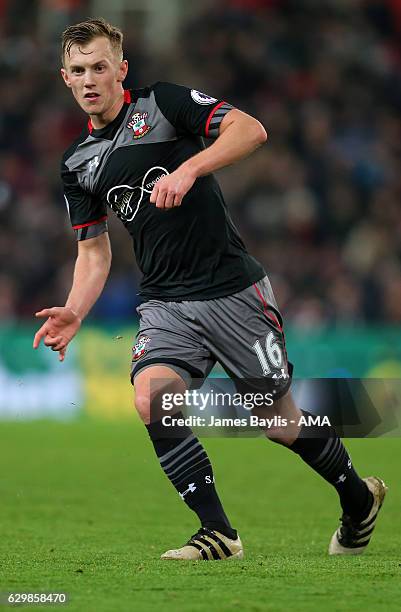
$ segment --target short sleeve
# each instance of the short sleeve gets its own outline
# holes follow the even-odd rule
[[[76,233],[77,240],[83,240],[95,237],[107,231],[107,211],[104,203],[98,198],[84,191],[80,186],[76,177],[76,173],[68,170],[67,166],[63,162],[61,172],[65,201],[72,226]]]
[[[208,95],[197,90],[174,84],[162,82],[158,82],[153,86],[156,102],[161,111],[168,121],[179,130],[195,135],[210,138],[217,138],[221,122],[226,114],[234,108],[231,104]]]

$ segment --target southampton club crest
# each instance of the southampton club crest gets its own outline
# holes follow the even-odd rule
[[[135,362],[137,361],[147,353],[147,345],[150,341],[151,339],[147,336],[141,336],[138,340],[138,342],[133,346],[132,351],[132,361]]]
[[[138,113],[133,114],[130,120],[127,124],[128,128],[133,130],[133,138],[137,139],[141,138],[147,134],[152,128],[147,122],[148,112]]]

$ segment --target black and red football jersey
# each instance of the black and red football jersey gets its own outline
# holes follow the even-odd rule
[[[265,273],[260,264],[249,255],[231,219],[218,184],[212,174],[197,179],[180,206],[169,210],[157,209],[149,200],[154,184],[204,148],[202,137],[214,138],[218,136],[221,120],[233,107],[227,103],[179,85],[159,82],[147,88],[125,91],[124,105],[116,118],[103,129],[94,129],[90,121],[79,137],[65,153],[62,160],[62,176],[65,198],[72,225],[79,241],[91,238],[107,230],[107,215],[110,208],[119,217],[131,235],[138,265],[143,274],[140,293],[144,299],[158,299],[171,301],[212,299],[238,292],[263,277]]]

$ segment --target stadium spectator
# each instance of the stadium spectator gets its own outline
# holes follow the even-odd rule
[[[287,322],[302,326],[368,322],[401,323],[401,233],[399,160],[401,149],[401,15],[397,1],[360,0],[350,3],[327,1],[321,3],[286,0],[229,0],[204,4],[195,18],[181,22],[181,33],[169,57],[149,57],[138,31],[128,29],[126,46],[136,86],[154,79],[187,83],[227,100],[260,119],[270,132],[270,145],[241,165],[241,171],[226,169],[220,174],[223,191],[249,248],[270,273]],[[28,317],[44,303],[62,303],[67,292],[70,275],[66,269],[76,247],[69,227],[59,181],[59,157],[85,120],[53,77],[55,65],[59,62],[58,39],[37,34],[43,9],[57,12],[54,29],[87,15],[87,2],[28,2],[1,3],[2,21],[0,51],[0,255],[0,318]],[[132,316],[136,302],[137,275],[129,264],[131,245],[118,221],[111,222],[111,237],[122,245],[114,250],[113,279],[91,316],[106,318]],[[16,19],[21,8],[29,12],[29,20]],[[50,33],[53,20],[46,21]]]

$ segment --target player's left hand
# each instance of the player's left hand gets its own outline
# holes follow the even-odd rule
[[[169,209],[180,206],[184,197],[192,187],[197,177],[182,167],[180,167],[170,174],[163,177],[154,185],[150,198],[150,202],[156,205],[157,208],[164,209]]]

